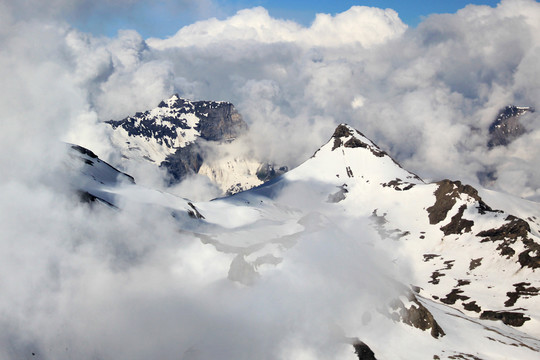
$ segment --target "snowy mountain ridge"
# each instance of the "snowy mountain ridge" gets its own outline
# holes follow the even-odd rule
[[[266,180],[265,176],[260,176],[265,167],[274,166],[253,159],[231,155],[223,148],[247,131],[247,125],[231,103],[220,101],[193,101],[180,98],[177,93],[154,108],[144,112],[140,112],[121,120],[110,120],[105,122],[111,126],[111,140],[114,146],[122,155],[124,161],[148,161],[166,169],[170,176],[170,183],[180,182],[188,176],[198,174],[206,176],[222,190],[223,194],[230,194],[249,189],[261,184]],[[207,156],[210,151],[213,156]],[[287,170],[281,169],[279,173]]]
[[[174,154],[176,150],[194,142],[199,138],[212,141],[231,141],[245,130],[246,126],[241,117],[230,103],[211,101],[192,101],[181,98],[176,94],[161,102],[156,108],[142,112],[137,113],[122,120],[116,120],[105,121],[114,128],[112,140],[122,151],[126,157],[141,157],[160,165],[169,156]],[[210,127],[206,122],[217,119]],[[223,124],[228,123],[229,127]]]
[[[511,210],[519,209],[519,217],[502,209],[492,208],[481,196],[479,191],[458,181],[445,180],[428,184],[403,168],[363,134],[348,125],[340,124],[329,141],[300,166],[256,188],[212,201],[195,203],[138,187],[134,184],[111,185],[96,183],[93,195],[114,194],[111,203],[120,198],[128,201],[165,206],[186,239],[204,244],[206,257],[218,259],[210,283],[224,279],[254,291],[272,284],[277,279],[298,277],[304,263],[310,264],[314,246],[324,249],[323,262],[335,281],[341,277],[340,267],[355,280],[348,290],[336,287],[334,296],[344,296],[343,317],[336,311],[334,321],[344,334],[343,345],[336,348],[333,358],[365,359],[362,354],[372,352],[377,359],[431,358],[436,359],[536,359],[540,351],[540,302],[537,272],[540,267],[540,210],[528,202],[489,192],[489,198]],[[199,353],[210,355],[211,343],[203,342],[196,345]],[[417,345],[403,354],[402,347],[413,343]],[[357,306],[347,307],[348,301],[358,302]],[[394,333],[391,339],[380,335]]]

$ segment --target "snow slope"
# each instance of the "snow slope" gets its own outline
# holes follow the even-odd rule
[[[537,359],[540,351],[540,302],[537,270],[540,265],[538,219],[535,204],[492,192],[483,200],[476,189],[456,181],[445,180],[429,184],[402,168],[393,159],[357,130],[343,124],[337,127],[331,139],[303,164],[287,173],[254,189],[211,201],[194,204],[170,195],[156,196],[154,192],[125,183],[96,185],[100,194],[107,192],[131,201],[140,201],[173,209],[171,218],[183,235],[197,239],[205,246],[204,262],[211,274],[199,288],[226,287],[231,299],[247,306],[246,311],[253,316],[254,327],[242,323],[235,331],[253,336],[254,346],[231,353],[230,347],[202,338],[185,351],[196,351],[200,359],[221,356],[227,358],[302,358],[355,359],[365,343],[379,359]],[[178,271],[183,272],[185,260],[179,260]],[[256,352],[263,347],[266,353]]]

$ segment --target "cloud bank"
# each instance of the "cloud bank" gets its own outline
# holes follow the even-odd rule
[[[2,130],[0,137],[0,225],[3,231],[0,241],[1,329],[0,357],[9,359],[36,353],[44,359],[82,358],[131,359],[182,357],[186,359],[205,358],[224,353],[238,359],[238,350],[257,344],[248,355],[259,358],[296,358],[339,353],[317,339],[331,338],[329,329],[309,320],[309,310],[330,317],[331,310],[353,308],[346,298],[364,302],[363,293],[344,294],[325,311],[326,293],[302,315],[301,309],[316,295],[316,288],[299,288],[294,279],[265,279],[264,286],[242,290],[242,300],[234,286],[221,280],[231,259],[211,251],[196,238],[179,235],[160,209],[129,208],[122,212],[94,211],[76,203],[68,192],[69,175],[61,175],[64,148],[59,141],[71,141],[89,148],[108,161],[116,159],[101,121],[120,118],[155,106],[176,91],[186,98],[232,101],[252,128],[243,149],[263,159],[294,167],[312,155],[329,138],[337,123],[350,123],[401,162],[404,167],[427,179],[455,178],[475,183],[479,172],[494,171],[497,175],[492,188],[535,199],[540,197],[540,172],[535,161],[540,151],[540,121],[536,112],[522,119],[530,132],[508,146],[487,150],[488,127],[501,107],[511,104],[540,108],[540,4],[531,0],[504,0],[495,8],[471,5],[454,14],[430,16],[415,29],[407,29],[393,10],[356,7],[335,16],[319,14],[310,27],[270,17],[263,8],[244,10],[225,20],[205,20],[183,28],[169,39],[143,39],[136,31],[126,30],[111,38],[94,36],[69,27],[60,19],[65,7],[77,13],[90,3],[56,1],[38,17],[41,2],[33,8],[9,2],[0,2],[0,59]],[[336,264],[316,256],[329,251],[319,238],[313,254],[293,253],[288,266],[297,266],[317,284],[330,275],[344,285],[351,279],[337,269],[329,275],[316,270],[322,262],[329,268]],[[252,329],[277,316],[289,317],[301,313],[297,322],[269,326],[267,339]],[[340,229],[329,228],[320,238],[334,237]],[[321,330],[310,338],[303,324]],[[334,256],[355,264],[347,251]],[[292,293],[291,298],[271,298],[285,290]],[[263,352],[277,342],[280,353]],[[194,259],[210,259],[203,265]],[[238,332],[231,336],[230,325]]]
[[[453,14],[430,16],[415,29],[407,29],[394,11],[358,6],[335,16],[319,14],[308,28],[290,21],[272,18],[264,8],[246,9],[224,20],[213,18],[184,27],[168,39],[144,39],[134,30],[121,31],[115,38],[96,37],[52,22],[47,23],[53,47],[43,40],[44,54],[35,49],[32,55],[39,68],[49,56],[50,63],[63,67],[65,83],[79,93],[78,117],[71,115],[67,139],[88,146],[112,162],[114,156],[100,121],[120,118],[152,107],[175,92],[192,99],[226,100],[234,103],[251,127],[250,139],[245,141],[245,151],[259,158],[294,167],[311,155],[329,136],[336,125],[344,121],[361,130],[409,169],[428,179],[459,178],[472,183],[479,183],[478,174],[494,173],[498,179],[487,186],[534,199],[539,195],[540,179],[530,158],[524,155],[538,153],[534,139],[538,137],[537,114],[528,115],[523,120],[530,132],[508,147],[487,151],[488,127],[500,109],[509,104],[538,107],[538,27],[539,11],[537,2],[526,0],[505,0],[495,8],[471,5]],[[44,24],[34,20],[28,23],[14,22],[13,29],[24,26],[26,32],[36,31]],[[22,44],[25,34],[6,31],[6,43]],[[21,56],[18,48],[5,58]]]

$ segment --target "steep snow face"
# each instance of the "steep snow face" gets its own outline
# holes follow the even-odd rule
[[[166,101],[162,101],[156,108],[117,121],[113,120],[105,122],[111,125],[113,130],[112,141],[121,151],[123,155],[129,158],[143,158],[160,165],[169,156],[174,154],[176,150],[196,141],[200,138],[211,141],[230,141],[245,130],[246,125],[231,103],[208,101],[191,101],[181,98],[175,94]]]
[[[186,217],[197,218],[200,214],[193,204],[187,200],[174,195],[137,185],[133,177],[118,170],[102,160],[90,150],[77,145],[68,144],[68,156],[65,163],[67,171],[71,172],[73,181],[71,185],[74,189],[82,202],[93,203],[101,203],[114,208],[120,208],[130,202],[153,206],[160,206],[169,209],[179,218]]]

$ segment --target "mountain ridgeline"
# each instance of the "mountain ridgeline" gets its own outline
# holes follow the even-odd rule
[[[358,300],[362,304],[358,310],[339,320],[347,330],[341,342],[349,344],[351,353],[359,359],[395,358],[466,359],[537,359],[540,352],[540,288],[537,275],[540,268],[540,213],[537,204],[493,192],[484,192],[455,180],[446,179],[430,183],[401,167],[392,157],[359,131],[342,123],[335,130],[329,140],[301,165],[260,186],[212,201],[195,203],[168,194],[139,187],[128,177],[102,162],[89,150],[72,147],[74,161],[82,161],[81,173],[90,180],[79,183],[78,193],[86,195],[82,198],[120,209],[130,202],[152,206],[164,206],[170,214],[170,219],[181,232],[184,240],[200,241],[206,246],[205,261],[220,260],[223,279],[240,286],[235,290],[268,285],[264,278],[280,279],[278,273],[294,279],[299,276],[291,262],[305,251],[304,261],[310,262],[311,246],[321,246],[321,238],[329,254],[321,260],[337,267],[368,263],[368,268],[353,274],[354,284],[348,283],[344,304]],[[407,268],[407,280],[388,279],[386,272]],[[385,286],[393,287],[392,296],[362,303],[361,299],[389,291]],[[394,342],[396,338],[416,345],[404,355]],[[205,350],[204,341],[193,345],[202,355]],[[111,181],[111,173],[115,170],[124,181]],[[382,333],[393,334],[394,340],[381,337]],[[332,284],[325,284],[333,289],[337,280],[330,276]],[[188,158],[187,162],[198,163],[202,159]],[[266,324],[255,327],[264,333]],[[389,254],[386,262],[380,253]],[[268,310],[257,303],[261,312]],[[364,279],[368,270],[371,280]],[[196,122],[190,129],[199,129]],[[181,148],[194,145],[186,142]],[[346,272],[359,270],[354,266]],[[372,264],[372,255],[378,260]]]
[[[180,98],[176,93],[165,101],[160,102],[156,108],[142,112],[138,112],[121,120],[111,120],[104,122],[111,126],[112,131],[111,140],[125,159],[151,162],[167,170],[170,184],[177,183],[194,174],[206,175],[227,194],[232,194],[258,185],[286,171],[287,168],[249,158],[230,156],[223,150],[225,145],[235,141],[238,137],[246,134],[248,126],[232,104],[228,102],[204,101],[192,101]]]

